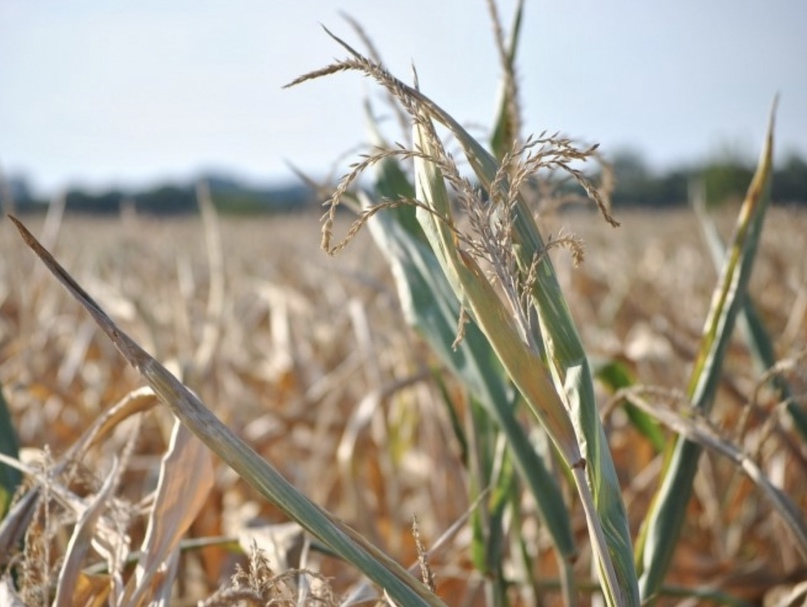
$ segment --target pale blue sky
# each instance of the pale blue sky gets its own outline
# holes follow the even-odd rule
[[[159,180],[189,178],[203,169],[229,170],[255,183],[290,177],[285,159],[313,173],[324,173],[336,156],[364,139],[363,96],[378,90],[356,74],[342,74],[288,91],[280,87],[303,72],[322,66],[345,53],[318,27],[321,22],[352,43],[357,39],[338,11],[346,11],[364,24],[392,71],[408,80],[412,61],[418,68],[422,89],[458,119],[478,125],[491,121],[499,76],[484,0],[170,0],[71,0],[0,0],[0,163],[7,174],[24,173],[44,192],[73,183],[92,187],[137,186]],[[772,95],[781,93],[777,151],[797,150],[807,156],[807,0],[578,0],[574,2],[527,0],[519,67],[526,123],[529,131],[556,130],[602,144],[606,152],[629,145],[645,153],[654,166],[666,168],[734,145],[745,155],[757,155]],[[513,0],[503,3],[504,24],[509,24]]]

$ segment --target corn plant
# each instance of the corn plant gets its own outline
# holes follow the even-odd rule
[[[446,112],[417,89],[392,76],[382,66],[335,38],[350,53],[350,58],[298,78],[291,85],[346,70],[357,70],[376,79],[400,104],[413,122],[413,147],[382,151],[362,161],[343,179],[330,201],[323,231],[323,246],[332,254],[346,245],[362,224],[385,208],[406,205],[413,206],[419,226],[460,307],[460,329],[456,341],[461,341],[465,321],[477,326],[530,410],[547,433],[576,484],[583,505],[605,597],[609,604],[638,604],[638,593],[626,517],[616,476],[594,400],[591,373],[580,340],[558,284],[548,250],[520,191],[531,175],[542,169],[566,169],[596,198],[606,217],[613,223],[592,185],[568,164],[590,156],[594,150],[577,150],[569,141],[546,137],[515,143],[500,163]],[[331,238],[335,211],[344,195],[363,169],[393,159],[414,161],[414,197],[407,197],[405,186],[395,201],[368,205],[346,238],[332,247]],[[459,144],[482,187],[478,189],[461,173],[434,130],[433,120],[448,128]],[[469,231],[462,230],[448,191],[450,185],[470,223]],[[412,264],[405,254],[400,262]],[[496,277],[492,281],[483,267]]]

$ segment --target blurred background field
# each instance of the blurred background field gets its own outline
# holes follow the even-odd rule
[[[219,219],[221,266],[199,217],[156,218],[134,214],[104,218],[70,215],[44,239],[69,271],[131,336],[182,378],[223,421],[277,467],[297,487],[407,565],[417,559],[410,521],[416,515],[427,547],[468,510],[467,467],[443,400],[448,397],[462,411],[464,396],[418,337],[405,326],[389,272],[368,236],[362,234],[335,260],[319,250],[319,218],[311,213]],[[544,233],[557,233],[561,225],[583,237],[586,263],[574,269],[566,251],[551,253],[588,353],[594,361],[622,361],[640,384],[678,392],[685,385],[716,276],[692,212],[684,209],[660,212],[619,211],[620,229],[610,228],[594,213],[577,211],[546,218]],[[7,220],[0,227],[0,378],[26,458],[59,458],[95,418],[143,382],[23,244]],[[755,602],[777,584],[804,578],[807,573],[767,504],[734,466],[707,452],[702,459],[694,497],[669,584],[707,584]],[[781,358],[799,356],[800,371],[791,377],[798,395],[807,389],[803,369],[807,335],[807,266],[804,262],[806,216],[802,209],[773,208],[768,217],[750,290]],[[758,455],[762,465],[803,511],[807,508],[807,460],[780,425],[785,421],[769,394],[750,404],[760,377],[741,342],[734,340],[712,419],[717,426]],[[133,431],[139,432],[117,494],[130,516],[130,539],[136,547],[143,535],[142,518],[170,432],[170,414],[158,406],[145,414],[140,429],[124,424],[85,456],[70,488],[80,495],[96,486]],[[214,487],[187,537],[238,539],[248,522],[285,523],[283,517],[217,461]],[[631,522],[637,526],[656,487],[661,458],[629,425],[621,408],[603,413]],[[218,589],[245,558],[227,544],[185,551],[172,604],[191,604]],[[450,605],[482,604],[482,581],[468,560],[469,533],[464,528],[431,560],[441,597]],[[556,564],[527,501],[520,533],[533,535],[539,577],[551,590]],[[329,577],[337,593],[355,583],[356,572],[316,552],[306,565]],[[59,532],[59,508],[54,506],[51,530],[40,539],[51,548],[40,577],[47,579],[65,548],[69,520]],[[585,523],[578,506],[572,506],[576,536],[585,551]],[[211,286],[223,286],[217,317],[210,319]],[[35,235],[46,233],[41,216],[25,220]],[[199,370],[200,349],[209,349],[209,365]],[[598,383],[600,407],[607,405],[610,393]],[[750,417],[742,436],[733,436],[743,415]],[[341,217],[338,232],[346,231],[349,217]]]

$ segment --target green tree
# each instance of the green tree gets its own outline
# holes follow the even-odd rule
[[[807,204],[807,162],[795,152],[791,152],[786,159],[781,168],[775,171],[772,186],[772,199],[778,202]]]
[[[747,190],[753,176],[753,170],[752,166],[736,156],[726,156],[709,161],[703,169],[701,175],[705,190],[707,204],[712,205],[718,205],[728,202],[734,202],[742,200]]]

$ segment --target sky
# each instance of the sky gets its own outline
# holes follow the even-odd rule
[[[349,14],[363,25],[393,73],[410,82],[411,64],[417,67],[421,89],[462,123],[485,126],[493,119],[501,73],[484,0],[141,0],[132,3],[118,0],[0,0],[0,166],[6,175],[24,175],[39,193],[53,193],[69,185],[93,189],[141,187],[158,182],[192,179],[203,171],[226,172],[255,185],[293,179],[288,162],[314,175],[324,175],[343,154],[367,140],[363,99],[379,100],[379,89],[357,73],[344,73],[284,91],[283,84],[346,54],[321,28],[322,24],[357,47],[361,43],[341,13]],[[776,151],[780,158],[793,150],[807,157],[807,2],[803,0],[608,0],[551,1],[527,0],[517,69],[527,132],[555,131],[601,145],[606,154],[629,148],[640,152],[659,170],[729,152],[752,159],[758,155],[772,99],[779,92]],[[502,20],[508,30],[515,0],[500,2]]]

